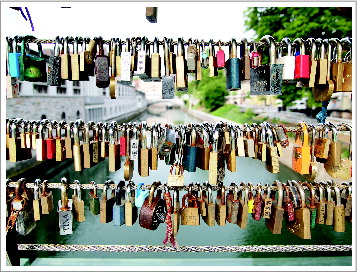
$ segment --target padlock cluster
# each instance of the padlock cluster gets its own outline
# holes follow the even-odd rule
[[[162,81],[162,99],[174,99],[174,90],[188,91],[188,73],[194,74],[194,80],[202,80],[202,69],[209,69],[209,77],[218,76],[217,69],[226,69],[226,89],[232,91],[241,89],[241,80],[250,80],[250,95],[282,95],[282,83],[292,83],[299,87],[312,87],[313,96],[317,102],[330,100],[333,92],[352,92],[352,82],[351,38],[316,39],[310,38],[306,40],[295,38],[292,44],[289,38],[284,38],[281,42],[277,42],[269,35],[264,35],[259,42],[242,40],[238,51],[238,44],[234,38],[229,42],[222,43],[211,40],[207,42],[190,39],[185,43],[181,37],[175,42],[169,37],[160,42],[157,37],[150,43],[146,37],[121,40],[113,37],[110,41],[103,41],[101,37],[94,38],[70,37],[56,37],[54,41],[54,53],[49,59],[48,69],[46,69],[46,61],[42,53],[41,42],[32,36],[8,38],[7,55],[8,62],[7,69],[9,91],[17,88],[16,78],[27,81],[47,82],[49,86],[61,86],[61,80],[71,80],[75,81],[88,80],[90,76],[96,76],[96,86],[100,88],[109,87],[111,98],[116,98],[116,91],[118,82],[128,85],[132,84],[133,75],[144,81]],[[38,47],[38,55],[29,54],[28,43],[37,41]],[[262,58],[267,46],[269,54],[269,63],[262,66]],[[161,72],[162,64],[159,46],[163,44],[164,56],[164,73]],[[229,46],[229,58],[225,58],[225,53],[221,45]],[[108,54],[104,54],[104,43],[108,43]],[[69,44],[73,44],[73,51],[69,49]],[[174,51],[174,43],[177,47],[176,55]],[[18,50],[18,43],[21,43],[21,50]],[[188,48],[185,54],[184,43]],[[215,45],[219,46],[216,51]]]
[[[171,166],[168,182],[170,186],[184,186],[184,171],[195,172],[197,168],[209,171],[209,183],[215,185],[225,177],[225,168],[232,172],[237,172],[237,157],[246,157],[264,161],[268,172],[279,173],[279,158],[283,153],[283,148],[290,146],[286,127],[282,125],[273,125],[268,123],[237,125],[221,122],[215,124],[206,122],[202,123],[176,126],[167,124],[163,125],[154,122],[150,127],[144,121],[140,124],[132,123],[125,124],[93,122],[86,123],[80,119],[74,122],[40,120],[42,121],[29,121],[21,119],[8,119],[6,125],[6,150],[7,160],[15,162],[32,158],[31,149],[35,149],[37,161],[51,160],[60,161],[73,158],[75,171],[82,171],[95,165],[107,158],[110,172],[115,172],[124,166],[124,180],[132,180],[134,164],[138,164],[138,172],[141,177],[148,177],[150,170],[158,170],[158,159],[165,160],[166,164]],[[352,131],[351,127],[346,124],[335,125],[331,124],[307,125],[303,121],[295,128],[289,131],[296,131],[296,138],[293,142],[292,161],[292,169],[303,175],[309,180],[314,180],[316,176],[316,166],[317,162],[323,163],[328,174],[335,178],[346,180],[352,176],[352,159],[351,142],[349,158],[345,160],[341,159],[341,144],[338,140],[338,131],[345,130]]]
[[[180,201],[179,194],[179,188],[162,185],[158,180],[152,184],[149,191],[141,187],[145,187],[142,183],[137,186],[130,180],[126,185],[124,181],[117,182],[107,181],[101,185],[102,193],[97,193],[99,185],[94,182],[85,185],[76,180],[72,186],[73,192],[71,199],[68,194],[69,184],[66,178],[62,178],[60,184],[51,184],[53,188],[61,189],[61,198],[58,202],[57,211],[59,215],[59,227],[61,235],[73,234],[73,217],[79,222],[85,222],[85,210],[89,210],[94,215],[99,215],[99,223],[111,223],[115,226],[132,226],[137,220],[141,227],[150,230],[156,230],[161,223],[167,223],[166,240],[175,245],[175,239],[181,225],[189,225],[198,226],[202,220],[208,227],[216,226],[224,226],[229,223],[238,225],[242,229],[246,229],[248,224],[252,224],[256,221],[265,220],[267,228],[274,234],[281,234],[284,220],[287,229],[292,233],[303,239],[311,239],[311,230],[315,228],[316,224],[333,226],[333,230],[337,232],[345,232],[345,221],[352,221],[352,184],[345,183],[338,185],[331,181],[326,181],[311,183],[290,180],[285,183],[275,180],[272,185],[267,184],[263,185],[241,182],[240,185],[233,183],[225,187],[221,182],[216,186],[211,186],[208,182],[192,184],[180,189],[188,191]],[[16,229],[20,235],[27,235],[36,225],[36,221],[46,217],[54,208],[52,192],[47,181],[42,181],[38,179],[32,184],[27,183],[25,179],[20,179],[11,187],[12,180],[7,180],[7,217],[7,230],[12,229],[16,224]],[[89,189],[88,204],[81,197],[81,188]],[[305,189],[311,192],[306,197]],[[217,191],[214,199],[213,191]]]

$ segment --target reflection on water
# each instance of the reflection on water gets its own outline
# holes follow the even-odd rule
[[[179,245],[298,245],[303,244],[307,245],[352,244],[351,223],[346,222],[346,233],[335,233],[331,226],[317,225],[313,231],[311,240],[303,240],[288,232],[283,225],[282,235],[274,235],[266,228],[264,220],[254,221],[250,215],[247,229],[241,229],[235,224],[227,223],[225,227],[209,227],[201,220],[201,226],[180,226],[178,237]],[[27,236],[19,238],[19,243],[79,244],[153,245],[161,245],[165,237],[166,225],[162,223],[155,232],[139,227],[138,219],[133,227],[121,226],[115,226],[111,223],[103,224],[99,223],[99,216],[95,216],[89,211],[87,190],[82,190],[83,198],[86,204],[86,221],[82,223],[74,222],[74,234],[66,236],[60,236],[57,230],[58,226],[58,214],[54,211],[49,215],[44,215],[34,231]],[[297,253],[180,253],[123,253],[95,252],[21,252],[22,256],[42,257],[46,256],[67,257],[142,258],[207,258],[260,257],[309,257],[322,256],[321,252]],[[281,165],[279,174],[273,174],[267,171],[263,162],[249,158],[239,157],[237,161],[237,173],[227,172],[223,184],[228,185],[232,182],[239,183],[243,181],[263,184],[267,183],[271,184],[274,180],[284,180],[292,179],[303,181],[302,177],[288,167]],[[82,183],[88,183],[93,180],[97,183],[103,183],[109,179],[114,180],[116,183],[123,179],[123,167],[118,171],[113,173],[108,171],[108,159],[91,168],[78,173],[74,171],[73,162],[53,176],[51,169],[45,170],[41,173],[29,173],[28,176],[35,176],[41,179],[47,179],[51,182],[59,182],[61,177],[65,177],[72,183],[76,178]],[[201,122],[179,110],[168,110],[159,117],[143,113],[136,121],[146,120],[149,124],[153,122],[180,124],[180,123]],[[133,180],[136,184],[140,183],[149,184],[156,180],[166,182],[170,166],[163,161],[159,161],[158,171],[150,171],[150,177],[140,177],[135,166]],[[186,185],[190,182],[198,182],[202,183],[208,179],[208,171],[197,169],[195,173],[184,172]],[[335,253],[325,252],[323,256],[332,256],[351,255],[350,252]],[[60,197],[59,190],[53,190],[55,204]],[[72,189],[68,194],[72,195]]]

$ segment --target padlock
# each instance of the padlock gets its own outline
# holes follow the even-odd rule
[[[228,158],[227,163],[227,169],[231,172],[236,172],[236,134],[234,129],[233,126],[230,130],[230,149]]]
[[[348,190],[349,194],[348,193],[347,200],[345,206],[345,216],[347,217],[346,219],[351,222],[352,222],[352,209],[353,205],[352,196],[352,183],[348,184],[349,183],[343,183],[348,186]]]
[[[216,58],[217,68],[220,69],[224,69],[225,67],[225,53],[223,49],[222,51],[221,42],[219,39],[218,44],[219,47],[218,50],[216,53]]]
[[[310,76],[310,56],[306,54],[306,50],[304,42],[301,38],[298,38],[294,40],[293,45],[298,47],[299,45],[299,50],[295,51],[299,54],[295,56],[295,67],[294,78],[297,79],[308,79]]]
[[[226,220],[230,223],[237,224],[238,218],[239,207],[238,192],[238,186],[234,183],[230,184],[233,188],[233,190],[227,194],[227,200],[226,198],[227,207],[226,216]]]
[[[202,217],[204,221],[209,227],[214,226],[215,226],[215,203],[213,202],[212,195],[212,189],[211,185],[206,182],[204,183],[204,187],[206,187],[206,193],[203,197],[205,204],[206,216],[202,215]]]
[[[301,208],[295,209],[295,220],[291,221],[292,222],[287,221],[286,224],[287,229],[292,233],[303,239],[311,239],[310,220],[310,212],[308,208],[306,206],[305,193],[303,188],[301,184],[295,181],[292,181],[299,191],[301,200]]]
[[[311,57],[310,64],[310,73],[308,87],[314,87],[315,85],[317,70],[318,61],[316,59],[316,44],[314,39],[312,38],[310,38],[306,40],[310,43],[311,47],[311,54],[310,59]]]
[[[212,151],[210,152],[209,167],[209,184],[214,185],[216,185],[218,180],[218,146],[219,134],[218,130],[215,130],[213,137]]]
[[[302,175],[306,178],[307,181],[314,181],[317,175],[317,167],[314,154],[316,141],[316,131],[314,125],[310,124],[309,126],[310,130],[309,139],[310,137],[310,147],[311,145],[310,152],[310,163],[309,172],[310,173]]]
[[[265,123],[262,123],[259,127],[258,125],[257,142],[257,158],[262,161],[266,162],[267,154],[267,149],[266,134],[266,130]]]
[[[34,213],[31,198],[31,193],[26,187],[26,180],[24,178],[17,180],[17,185],[15,189],[15,196],[11,204],[11,213],[10,217],[15,215],[17,217],[16,224],[16,230],[18,234],[24,236],[30,233],[36,226],[36,221],[34,221]]]
[[[149,157],[149,165],[151,170],[157,170],[158,168],[158,130],[155,123],[152,125],[151,134],[151,145]]]
[[[47,123],[48,136],[46,140],[45,139],[46,145],[45,143],[46,149],[46,158],[49,159],[55,159],[56,157],[56,141],[53,137],[53,128],[56,127],[57,123],[56,121],[52,121]]]
[[[322,40],[322,39],[319,38],[315,40],[316,46],[319,44],[320,46],[320,50],[319,57],[317,65],[316,84],[323,84],[323,85],[327,83],[327,76],[328,60],[326,55],[325,44]]]
[[[217,67],[217,59],[215,55],[215,51],[213,43],[213,39],[209,40],[209,77],[218,76]]]
[[[341,144],[338,140],[338,132],[337,127],[330,123],[329,126],[332,131],[332,140],[329,144],[328,154],[327,161],[324,163],[330,165],[339,166],[341,163]]]
[[[21,37],[17,36],[15,36],[13,40],[9,37],[7,37],[7,42],[9,47],[9,51],[7,55],[8,63],[8,72],[9,76],[14,78],[19,77],[20,77],[20,58],[21,54],[22,53],[18,52],[17,44],[21,41]]]
[[[274,143],[274,138],[273,131],[270,127],[266,127],[267,138],[266,155],[266,168],[269,172],[274,173],[279,173],[280,169],[278,151],[277,152],[277,147]]]
[[[241,78],[244,80],[249,80],[250,78],[250,59],[248,43],[246,38],[243,38],[241,42],[240,51],[240,62],[241,62],[240,66],[242,70],[241,71]]]
[[[333,62],[331,67],[332,79],[334,83],[334,92],[339,92],[343,91],[343,77],[344,67],[342,55],[342,46],[338,38],[332,38],[328,41],[335,46],[336,58],[335,56],[336,62]]]
[[[101,157],[104,158],[109,156],[109,138],[108,140],[109,134],[109,126],[107,122],[106,122],[101,126],[101,130],[102,136],[100,143],[101,143],[101,149],[100,147],[101,153]]]
[[[109,180],[105,182],[103,189],[102,197],[100,201],[100,223],[108,223],[112,221],[113,217],[115,198],[114,190],[110,190],[110,186],[115,184],[114,183],[113,181]]]
[[[245,153],[245,157],[249,157],[254,158],[255,156],[255,151],[254,138],[252,132],[247,124],[245,124],[244,144]]]
[[[196,45],[193,43],[191,38],[190,37],[188,41],[187,56],[187,61],[186,59],[187,65],[187,71],[190,73],[194,73],[196,72],[197,58],[197,52]]]
[[[298,193],[297,188],[293,186],[290,186],[287,184],[282,183],[282,185],[286,193],[286,194],[283,199],[284,203],[284,210],[287,215],[286,220],[291,221],[293,221],[295,218],[294,205],[295,196],[296,196],[293,192],[295,192],[291,189],[295,188],[296,190],[297,191],[294,191]],[[298,198],[298,194],[297,193],[297,198]],[[290,182],[289,180],[288,184]]]
[[[344,125],[350,132],[349,153],[349,155],[347,160],[341,160],[340,164],[341,165],[337,166],[326,164],[324,165],[325,169],[330,176],[334,178],[338,178],[344,180],[346,180],[352,177],[352,128],[350,125],[344,124]]]
[[[129,145],[130,143],[129,150],[130,160],[134,161],[137,160],[138,160],[139,146],[139,142],[138,131],[135,125],[132,132],[132,136],[130,138]]]
[[[184,174],[183,176],[184,170],[182,164],[176,163],[171,166],[170,173],[168,179],[167,185],[170,186],[184,186]]]
[[[110,172],[114,172],[120,169],[121,165],[119,153],[118,133],[118,127],[117,122],[114,121],[110,123],[109,130],[109,139],[110,137],[109,145],[108,150],[109,148],[109,154],[108,158],[109,162],[109,170]]]
[[[208,54],[205,48],[205,44],[204,40],[201,40],[200,44],[201,60],[201,68],[206,69],[208,69],[209,65],[209,59]]]
[[[34,182],[34,196],[33,201],[32,199],[33,205],[34,221],[36,221],[40,220],[41,216],[39,215],[41,214],[40,207],[40,185],[41,181],[40,179],[36,179]]]
[[[295,143],[293,147],[292,166],[293,170],[301,174],[309,174],[310,159],[310,155],[309,136],[306,124],[302,122],[298,124],[301,128],[301,132],[302,133],[298,132],[296,134],[296,138]],[[299,138],[301,138],[301,133],[303,134],[303,141]]]
[[[182,199],[181,218],[181,225],[200,225],[199,209],[198,206],[197,201],[195,196],[189,193],[184,195]],[[186,205],[186,200],[191,201],[193,204],[192,208]]]
[[[88,41],[89,43],[89,38],[87,37],[85,38],[80,38],[82,41],[82,49],[80,53],[79,54],[79,69],[80,79],[83,80],[89,80],[88,75],[89,77],[90,71],[90,66],[92,66],[92,75],[94,70],[93,67],[93,63],[92,52],[88,51],[86,51],[86,45]],[[89,58],[91,63],[89,64],[86,63],[86,58]]]
[[[139,218],[139,223],[141,227],[151,230],[157,229],[160,223],[164,223],[167,212],[165,200],[161,198],[161,192],[162,191],[158,190],[157,194],[154,198],[154,192],[156,188],[160,185],[160,182],[154,182],[151,188],[149,195],[144,202],[141,208]]]
[[[79,37],[75,37],[73,43],[73,52],[74,53],[70,54],[71,62],[71,79],[72,81],[76,81],[80,80],[80,72],[79,68],[80,60],[79,61],[80,56],[78,53],[78,49]]]
[[[225,226],[226,224],[226,205],[225,188],[222,183],[221,181],[218,185],[218,189],[217,194],[215,209],[215,217],[216,223],[220,226]]]
[[[254,199],[254,211],[252,214],[253,219],[256,221],[260,221],[262,212],[263,199],[261,195],[262,187],[260,183],[256,183],[258,184],[256,185],[258,188],[256,191],[256,193]]]
[[[151,62],[150,58],[148,54],[149,49],[147,45],[147,37],[142,37],[140,43],[140,50],[138,50],[137,59],[137,68],[136,73],[139,78],[145,81],[149,79],[151,75]]]
[[[133,182],[129,182],[126,189],[126,201],[124,205],[125,205],[125,222],[126,226],[131,226],[136,222],[138,214],[138,210],[136,206],[135,205],[132,193],[131,187],[135,185],[134,184]]]
[[[120,226],[124,224],[125,222],[125,208],[124,201],[125,197],[123,187],[125,183],[122,181],[120,181],[117,186],[116,188],[115,195],[115,202],[113,206],[113,218],[114,226]]]
[[[40,138],[36,139],[36,157],[37,161],[42,161],[46,160],[46,142],[44,139],[44,131],[43,131],[46,126],[48,122],[48,120],[42,120],[38,128],[38,133],[39,137]]]
[[[170,39],[164,38],[164,60],[165,74],[162,79],[162,98],[165,99],[173,99],[174,97],[175,83],[175,75],[171,73],[171,68],[174,64],[170,62],[170,51],[169,53],[170,47]]]
[[[68,235],[73,233],[73,223],[72,204],[72,199],[68,199],[68,195],[67,193],[68,187],[68,183],[66,178],[62,178],[61,181],[61,200],[58,201],[58,208],[57,210],[59,214],[59,223],[60,235]]]
[[[320,137],[316,138],[315,145],[315,150],[314,154],[317,159],[317,161],[322,162],[326,162],[327,158],[328,158],[328,154],[330,142],[330,140],[328,137],[329,131],[329,127],[328,125],[324,125],[322,130],[320,131],[319,136]]]
[[[89,203],[90,211],[93,213],[91,214],[98,215],[100,212],[100,203],[99,198],[97,194],[97,190],[96,183],[93,181],[90,182],[92,188],[90,189],[89,196]]]
[[[239,127],[236,128],[237,132],[236,134],[237,136],[237,144],[236,142],[237,150],[237,156],[241,157],[245,157],[245,147],[244,138],[244,134],[243,130]]]
[[[29,54],[29,48],[27,40],[31,38],[36,38],[32,36],[25,36],[22,40],[22,44],[20,60],[20,76],[19,81],[42,82],[47,82],[46,60],[43,55],[41,43],[37,42],[38,48],[38,55]]]
[[[268,219],[271,218],[272,208],[272,201],[273,203],[271,196],[271,189],[268,183],[265,184],[266,188],[266,192],[264,189],[264,193],[262,197],[263,199],[264,206],[262,210],[262,218]]]
[[[92,124],[93,123],[94,125],[94,122],[89,122],[86,124],[84,124],[83,129],[82,136],[82,140],[83,158],[83,167],[86,168],[90,168],[93,166],[92,159],[92,149],[91,151],[92,146],[90,143],[90,133],[89,131]]]
[[[321,46],[321,53],[319,67],[319,73],[326,74],[326,78],[324,81],[323,76],[319,76],[318,82],[312,90],[312,93],[314,98],[316,102],[321,102],[330,100],[331,97],[335,88],[334,87],[334,83],[332,79],[331,78],[331,64],[332,48],[331,43],[329,43],[327,39],[326,39],[322,41]],[[324,53],[326,43],[328,45],[327,60],[326,62],[325,60],[325,51]],[[327,68],[325,70],[323,67],[324,64],[327,64]]]
[[[121,58],[122,48],[122,43],[121,39],[117,38],[116,40],[115,38],[115,50],[114,54],[115,64],[115,76],[121,78],[121,73],[122,67],[121,69],[122,62]]]
[[[341,196],[340,191],[337,185],[338,184],[334,184],[335,195],[336,199],[336,204],[334,208],[334,215],[333,230],[336,232],[345,232],[345,208],[343,204],[341,202]]]
[[[55,44],[53,54],[49,59],[48,69],[48,73],[47,84],[51,86],[61,86],[61,68],[60,45],[60,39],[58,35],[55,40]]]
[[[135,73],[135,75],[137,74],[137,70],[138,70],[137,66],[138,62],[137,63],[138,58],[137,45],[138,41],[137,38],[133,37],[132,36],[131,43],[132,47],[131,48],[131,67],[130,65],[131,72]]]
[[[326,199],[324,193],[324,186],[322,182],[316,182],[316,186],[318,187],[319,193],[319,199],[316,203],[317,212],[316,223],[319,224],[325,224],[326,205]]]
[[[142,190],[141,187],[142,185],[143,187],[144,183],[140,183],[137,187],[135,195],[135,205],[137,208],[141,208],[145,200],[149,195],[149,191],[147,190]]]
[[[121,52],[121,83],[126,85],[130,85],[131,83],[132,76],[131,65],[131,52],[130,45],[131,47],[131,42],[129,38],[127,38],[126,41],[125,51],[123,52]]]
[[[70,80],[71,78],[72,73],[71,72],[71,66],[69,51],[69,46],[68,44],[70,39],[72,39],[72,37],[67,36],[66,38],[62,38],[61,40],[63,48],[63,53],[60,55],[61,59],[61,65],[60,63],[61,69],[61,79],[64,80]]]
[[[283,217],[284,213],[284,210],[282,206],[283,200],[283,192],[282,183],[276,180],[272,184],[277,186],[277,196],[278,194],[277,200],[272,201],[272,206],[271,208],[272,210],[270,218],[266,218],[265,221],[266,221],[266,225],[270,231],[274,234],[281,234]]]
[[[110,64],[110,79],[109,90],[111,99],[116,99],[117,93],[117,87],[116,68],[116,58],[115,54],[117,45],[114,38],[111,39],[111,40],[109,56]]]
[[[276,64],[276,47],[274,39],[271,36],[267,35],[260,39],[260,42],[266,42],[269,46],[269,50],[270,58],[269,65],[265,65],[259,66],[250,70],[250,95],[281,95],[282,91],[282,78],[283,64]]]
[[[157,37],[155,37],[153,44],[153,52],[151,55],[151,72],[150,76],[152,81],[161,81],[161,60],[159,52],[159,42]]]
[[[179,196],[179,192],[178,190],[174,190],[173,197],[173,220],[172,218],[173,230],[174,236],[176,236],[178,232],[180,224],[180,205]]]
[[[82,40],[84,40],[83,49],[84,51],[83,58],[80,58],[80,71],[87,71],[89,77],[90,76],[94,76],[95,74],[95,66],[94,55],[96,52],[96,43],[95,39],[91,39],[88,37],[86,37]],[[84,62],[82,61],[81,63],[81,59],[85,61]]]
[[[23,120],[20,119],[17,123],[17,126],[20,127],[20,138],[21,156],[21,160],[23,160],[32,159],[31,146],[28,146],[26,135],[27,121]]]
[[[77,180],[74,181],[75,187],[74,192],[72,196],[72,200],[74,208],[74,214],[77,221],[78,222],[85,222],[85,214],[84,201],[81,196],[80,182]]]
[[[197,152],[198,148],[196,146],[196,130],[192,127],[190,135],[190,144],[186,146],[185,147],[183,157],[183,162],[184,170],[186,170],[189,172],[195,172],[196,170],[196,166]]]
[[[82,171],[83,169],[83,148],[80,142],[80,140],[79,136],[80,132],[79,131],[84,122],[81,120],[79,119],[75,122],[73,130],[74,138],[73,150],[74,166],[74,170],[77,171]]]
[[[45,180],[42,182],[42,186],[41,203],[41,210],[42,214],[50,214],[50,213],[53,209],[54,205],[53,204],[53,196],[52,191],[49,191],[47,187],[47,180]]]
[[[248,213],[253,214],[254,212],[254,205],[255,201],[254,200],[253,193],[254,189],[252,183],[249,182],[248,185],[249,189],[248,194],[247,207],[248,205]]]
[[[66,137],[64,137],[65,142],[66,158],[73,158],[72,150],[73,146],[73,140],[72,133],[71,133],[74,123],[75,122],[69,122],[66,127]]]
[[[65,121],[61,121],[55,126],[56,128],[56,134],[55,139],[56,151],[55,158],[56,156],[56,161],[64,161],[66,157],[66,154],[65,141],[61,136],[61,131],[64,126]]]
[[[90,149],[92,152],[91,156],[93,164],[97,164],[98,163],[103,159],[101,156],[101,145],[99,141],[99,133],[101,130],[102,123],[100,122],[99,122],[95,124],[91,122],[90,121],[92,128],[94,125],[93,138],[90,144],[92,146]]]
[[[149,176],[149,153],[148,142],[149,142],[150,145],[150,138],[149,141],[147,139],[147,128],[145,124],[141,126],[143,127],[142,128],[140,138],[141,138],[140,143],[141,145],[139,149],[138,169],[139,174],[141,177],[145,177]]]
[[[203,145],[201,149],[201,152],[198,153],[202,155],[199,157],[198,155],[197,157],[200,162],[198,167],[203,170],[209,170],[210,156],[210,152],[211,150],[209,144],[209,136],[208,132],[203,129],[202,134],[203,141]]]
[[[237,225],[242,229],[246,229],[247,225],[248,217],[248,193],[249,195],[247,184],[246,186],[245,182],[241,182],[240,186],[241,186],[240,196],[239,205],[238,218]],[[244,191],[245,189],[245,193]]]
[[[182,38],[178,38],[177,50],[177,54],[175,62],[176,66],[176,79],[175,77],[176,83],[176,90],[178,91],[187,92],[188,83],[187,68],[186,61],[184,57],[184,47]]]
[[[289,38],[285,37],[281,41],[283,45],[281,50],[283,51],[283,49],[286,44],[287,48],[287,55],[279,57],[278,58],[276,62],[278,64],[283,64],[282,80],[289,81],[287,82],[291,82],[294,80],[295,60],[295,56],[292,55],[292,46]]]
[[[308,187],[310,191],[310,195],[308,198],[309,202],[309,206],[308,206],[310,213],[310,228],[313,229],[315,228],[316,221],[317,215],[316,198],[315,193],[315,188],[310,183],[306,182],[302,183],[303,186],[307,186]]]
[[[343,73],[342,90],[343,92],[347,92],[352,91],[352,67],[351,50],[352,52],[351,46],[351,42],[349,38],[344,38],[339,41],[343,44],[348,42],[350,50],[348,52],[345,56],[343,60]]]
[[[17,136],[17,126],[15,122],[15,121],[7,123],[10,129],[10,131],[8,140],[9,150],[9,161],[12,162],[16,162],[21,160],[21,151],[20,140]]]
[[[109,60],[108,56],[105,56],[104,53],[102,37],[100,37],[96,39],[98,45],[98,49],[99,47],[98,53],[95,58],[95,66],[96,86],[99,88],[104,88],[108,87],[110,83],[109,70]]]
[[[240,68],[240,60],[237,56],[237,44],[235,39],[233,38],[230,43],[229,50],[229,54],[230,56],[225,65],[226,69],[226,89],[229,91],[236,91],[241,89]]]

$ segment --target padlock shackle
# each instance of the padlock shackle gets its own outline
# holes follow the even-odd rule
[[[334,124],[330,123],[328,125],[330,129],[332,132],[332,139],[333,143],[337,143],[338,141],[338,132],[337,128]]]
[[[288,37],[284,37],[286,38],[283,38],[281,42],[287,45],[287,56],[292,56],[292,45],[290,39]]]
[[[310,206],[313,207],[315,206],[315,187],[311,184],[307,182],[302,183],[302,186],[307,186],[309,188],[310,192]]]
[[[240,49],[240,56],[241,58],[245,56],[249,56],[248,43],[247,39],[245,38],[244,37],[241,41]],[[243,50],[241,49],[242,47],[243,49]],[[243,55],[241,55],[242,52]]]
[[[151,187],[148,200],[148,205],[151,206],[152,204],[153,199],[154,197],[154,193],[158,186],[159,186],[160,182],[158,184],[158,181],[155,181],[151,186]]]
[[[97,38],[96,41],[98,45],[98,51],[97,56],[104,56],[103,40],[101,36]]]
[[[67,210],[69,208],[68,205],[68,196],[67,192],[68,188],[68,182],[66,178],[64,177],[62,178],[61,179],[61,203],[62,207],[59,209],[63,210]]]
[[[314,61],[316,58],[316,54],[317,48],[314,38],[308,38],[307,41],[311,47],[311,61]]]
[[[323,183],[321,182],[316,181],[315,183],[319,190],[319,202],[322,202],[325,197],[324,196],[324,190]]]
[[[232,38],[232,39],[229,46],[229,52],[230,58],[237,58],[237,43],[235,38]]]
[[[298,189],[300,196],[301,202],[301,206],[302,208],[306,208],[306,206],[305,193],[303,188],[301,184],[294,180],[292,180],[292,182],[297,189]]]
[[[329,38],[329,43],[335,45],[336,49],[336,54],[337,58],[336,59],[336,63],[342,63],[342,47],[341,43],[338,38],[331,38],[330,40]]]
[[[297,38],[293,41],[293,45],[299,45],[300,47],[300,55],[304,55],[306,54],[305,50],[306,51],[305,45],[303,39],[301,38]]]
[[[39,199],[40,191],[41,180],[39,179],[35,179],[34,184],[34,200],[38,200]]]
[[[264,35],[260,40],[260,42],[266,42],[269,46],[270,62],[269,64],[271,65],[276,63],[276,47],[275,42],[273,37],[269,35]]]
[[[58,35],[55,39],[54,52],[54,56],[60,56],[61,50],[62,45],[61,40],[59,36]]]
[[[283,187],[281,182],[277,180],[275,180],[272,184],[277,186],[278,197],[277,202],[277,206],[278,208],[282,208],[283,200]]]
[[[17,200],[21,200],[23,199],[22,195],[24,190],[26,190],[26,184],[27,182],[25,178],[20,178],[17,182],[17,184],[15,188],[15,199]]]
[[[182,38],[178,38],[177,49],[177,55],[180,56],[184,56],[184,47]]]
[[[247,204],[248,200],[248,195],[249,191],[248,187],[245,182],[241,182],[240,185],[240,186],[244,188],[244,190],[241,190],[240,193],[240,197],[242,201],[243,199],[244,204]],[[243,195],[244,193],[244,197]],[[245,190],[245,193],[244,191]]]
[[[159,44],[158,37],[155,37],[154,41],[153,42],[153,53],[159,53]]]
[[[336,183],[334,183],[335,196],[336,200],[336,206],[338,206],[342,205],[341,202],[341,194],[339,189]]]
[[[42,196],[46,197],[47,196],[48,188],[48,180],[44,180],[44,182],[43,180],[41,184],[42,188]]]
[[[76,198],[80,201],[82,200],[81,195],[80,182],[78,180],[74,180],[75,189],[74,187],[73,191],[73,195],[76,196],[78,197]]]

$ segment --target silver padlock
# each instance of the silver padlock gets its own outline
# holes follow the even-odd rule
[[[164,58],[165,72],[165,76],[162,77],[162,98],[165,99],[172,99],[174,98],[175,84],[175,76],[174,74],[170,74],[170,68],[173,64],[170,61],[170,51],[169,53],[170,45],[170,39],[164,38]]]
[[[60,234],[61,235],[68,235],[73,233],[73,229],[72,228],[73,224],[72,203],[72,199],[68,199],[68,195],[67,193],[68,187],[68,183],[66,178],[62,178],[61,181],[62,185],[61,186],[61,200],[58,201],[59,224]]]
[[[130,40],[128,37],[126,41],[125,51],[123,52],[121,52],[121,83],[126,85],[130,85],[131,83],[131,63]]]
[[[193,73],[195,73],[196,69],[197,58],[197,54],[196,45],[193,43],[191,37],[188,41],[187,56],[187,68],[188,72]]]
[[[292,81],[294,80],[295,60],[295,56],[292,55],[292,46],[289,38],[283,38],[282,41],[283,44],[284,42],[287,46],[287,55],[279,57],[276,62],[278,64],[283,64],[283,67],[282,80],[287,80]]]

